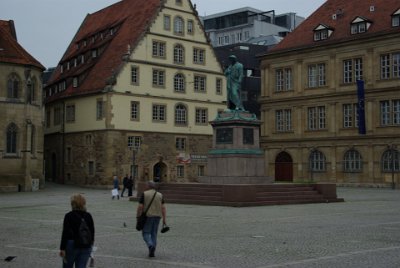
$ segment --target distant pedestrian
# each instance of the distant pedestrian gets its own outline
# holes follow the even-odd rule
[[[119,180],[117,176],[114,176],[113,179],[113,183],[112,198],[113,200],[116,196],[119,201]]]
[[[137,210],[137,218],[147,209],[147,219],[143,228],[142,233],[143,238],[149,250],[149,257],[155,257],[155,253],[157,245],[157,237],[159,224],[161,217],[163,221],[163,225],[166,225],[166,208],[164,204],[164,200],[162,194],[156,191],[156,184],[152,181],[148,181],[148,189],[141,196],[139,200],[139,204]]]
[[[63,223],[63,227],[59,254],[63,259],[63,268],[72,268],[75,263],[75,268],[82,268],[86,267],[93,247],[95,231],[94,226],[94,222],[91,214],[86,211],[86,199],[80,194],[76,194],[71,197],[71,204],[72,210],[65,215]],[[82,236],[82,222],[85,222],[88,230],[84,238]]]
[[[127,181],[128,195],[130,198],[133,195],[134,181],[132,176],[130,176]]]
[[[126,189],[128,189],[127,184],[128,186],[128,178],[129,180],[128,175],[127,173],[123,179],[122,184],[123,184],[123,188],[121,193],[121,197],[123,197],[123,195]]]

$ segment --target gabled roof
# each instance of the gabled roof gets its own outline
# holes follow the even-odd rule
[[[62,81],[69,81],[74,77],[84,77],[78,88],[72,88],[72,83],[67,83],[67,89],[47,99],[48,102],[56,98],[85,94],[102,91],[108,84],[112,83],[113,77],[123,65],[123,56],[127,54],[128,46],[134,48],[148,29],[160,10],[164,1],[162,0],[122,0],[97,12],[87,15],[61,60],[59,65],[50,80],[48,85],[51,86]],[[93,50],[99,50],[99,56],[95,58],[89,58],[82,64],[67,71],[61,71],[60,65],[70,61],[73,64],[72,60]],[[110,34],[110,29],[116,29],[115,34]],[[92,39],[97,40],[92,43]]]
[[[33,57],[19,44],[17,40],[16,35],[14,24],[12,20],[8,21],[0,20],[0,62],[17,64],[34,66],[42,70],[45,70],[45,67],[41,64]]]
[[[400,8],[400,4],[399,0],[328,0],[321,6],[281,42],[270,51],[271,53],[306,48],[357,39],[362,37],[370,37],[379,34],[400,32],[400,27],[391,27],[391,16]],[[366,33],[359,34],[351,34],[351,22],[358,17],[364,18],[373,23]],[[314,31],[320,25],[326,25],[335,30],[328,39],[321,41],[314,41]]]

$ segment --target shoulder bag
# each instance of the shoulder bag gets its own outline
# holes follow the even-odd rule
[[[139,231],[143,230],[145,224],[147,219],[147,213],[157,193],[157,191],[156,191],[153,196],[153,197],[150,202],[145,211],[138,217],[137,216],[136,230]]]

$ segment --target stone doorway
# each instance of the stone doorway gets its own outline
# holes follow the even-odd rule
[[[284,152],[282,152],[277,155],[275,162],[275,180],[278,181],[282,181],[293,182],[293,162],[292,158],[289,153]]]
[[[162,162],[158,162],[158,163],[154,165],[153,170],[153,180],[156,182],[166,182],[167,180],[167,168],[166,164]]]

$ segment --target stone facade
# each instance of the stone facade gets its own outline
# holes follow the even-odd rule
[[[6,191],[30,191],[34,188],[38,187],[38,181],[42,187],[44,185],[43,168],[43,110],[41,94],[41,76],[42,70],[38,68],[25,67],[24,65],[9,64],[0,62],[0,152],[0,188]],[[18,86],[16,98],[11,98],[8,94],[8,80],[13,79],[18,82]],[[28,88],[32,90],[32,96],[29,95]]]
[[[136,181],[146,181],[150,179],[160,180],[162,182],[174,182],[197,181],[198,173],[205,169],[207,162],[207,153],[212,143],[212,136],[202,135],[178,135],[187,139],[186,149],[178,151],[175,146],[176,135],[159,133],[137,133],[126,131],[95,131],[93,132],[75,133],[51,135],[46,136],[46,148],[53,148],[53,150],[45,150],[46,159],[52,159],[53,165],[46,166],[46,174],[50,175],[48,179],[61,183],[79,185],[88,185],[102,187],[110,185],[114,174],[121,177],[132,173],[132,166],[137,166]],[[131,150],[127,143],[129,136],[141,137],[141,145],[138,151]],[[63,148],[66,153],[63,160],[56,157],[62,154]],[[177,174],[178,166],[183,168],[183,173]],[[158,179],[156,175],[159,166],[161,175]],[[61,173],[66,175],[63,178],[56,175]],[[55,174],[53,179],[51,174]]]
[[[293,39],[282,45],[282,49],[265,55],[261,62],[262,76],[262,111],[261,146],[265,149],[266,169],[276,180],[328,182],[343,184],[363,184],[392,186],[400,183],[399,169],[400,129],[400,94],[400,77],[395,71],[398,65],[400,37],[395,27],[387,27],[376,33],[367,33],[349,36],[347,41],[333,39],[339,34],[350,35],[351,19],[360,12],[364,12],[366,18],[375,15],[372,10],[358,7],[354,9],[346,9],[346,17],[341,17],[337,21],[320,16],[316,13],[304,23],[297,36],[294,31]],[[324,19],[328,22],[324,24],[343,23],[343,27],[335,26],[336,34],[326,41],[312,43],[298,47],[290,41],[312,42],[313,28]],[[359,134],[359,101],[356,79],[362,79],[365,83],[365,94],[364,107],[366,122],[366,134]],[[386,58],[392,58],[387,67],[394,69],[389,78],[383,72]],[[379,15],[379,20],[390,22],[392,13],[386,11],[386,15]],[[318,11],[329,14],[330,5],[325,6]],[[317,84],[312,78],[317,67],[319,71]],[[281,85],[277,78],[285,73],[285,82]],[[303,38],[305,32],[312,38]]]

